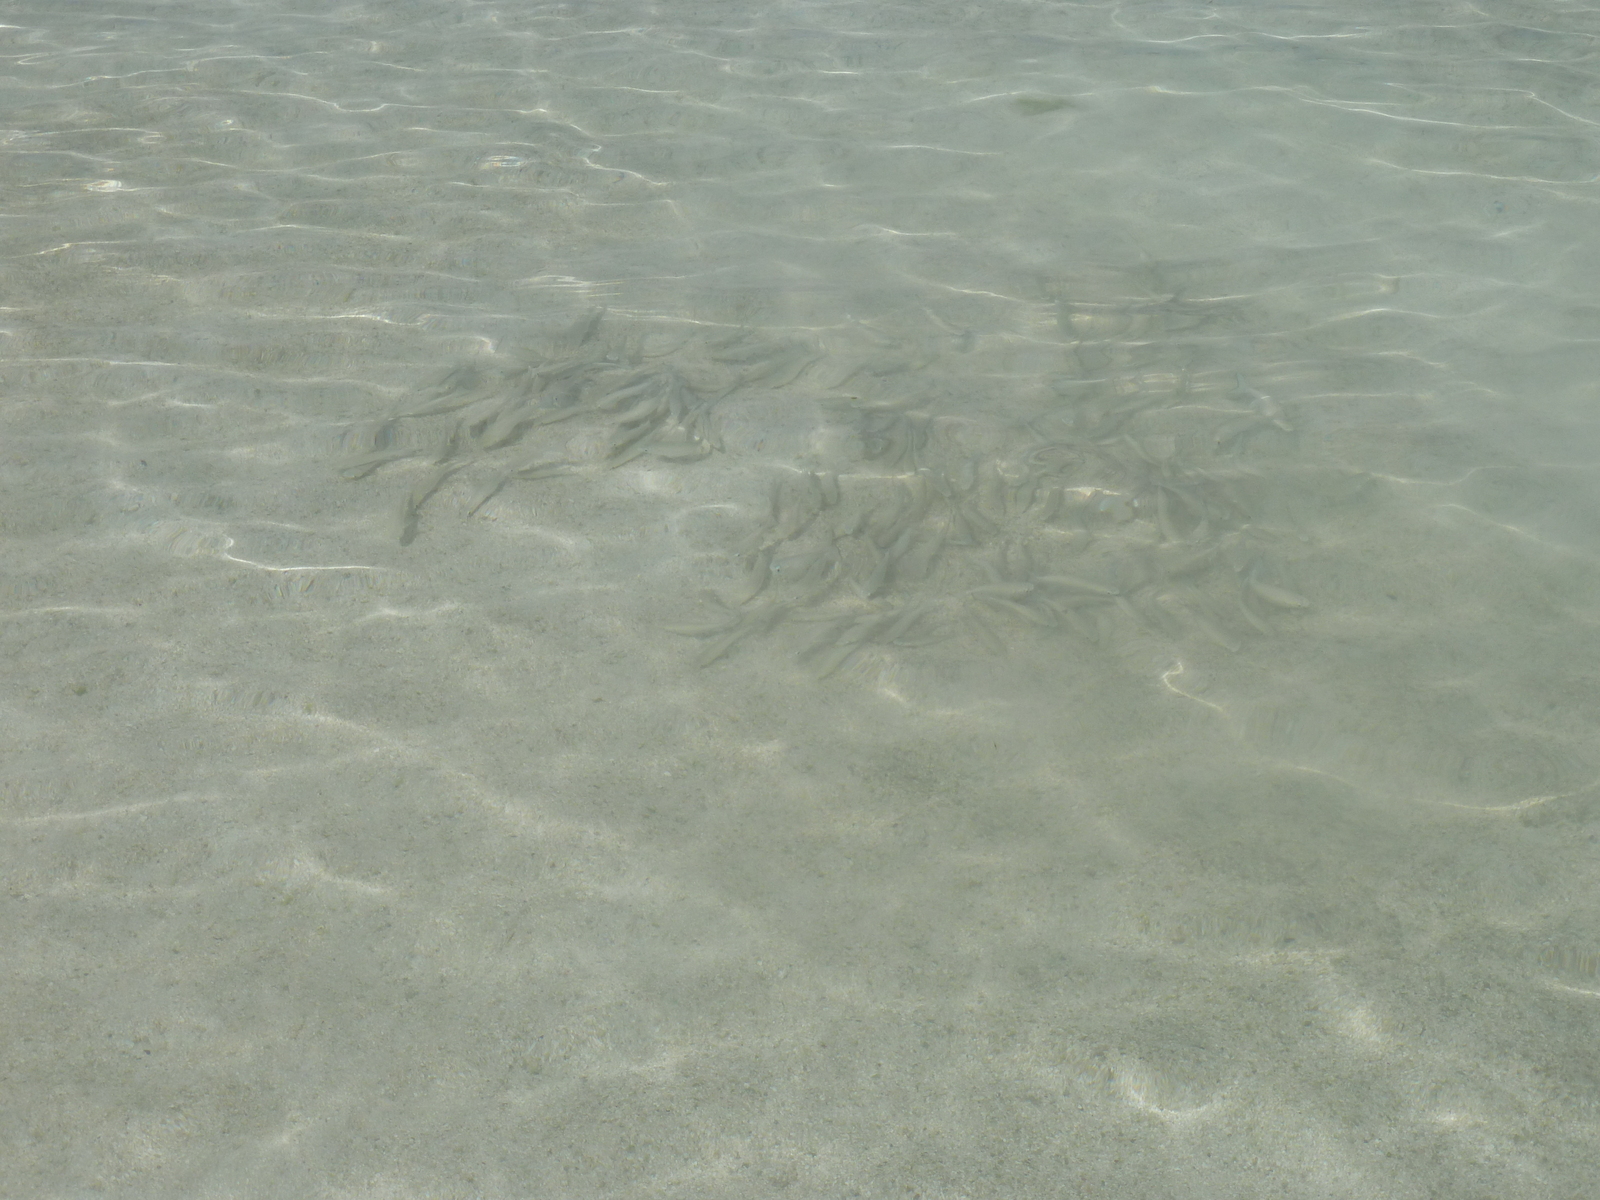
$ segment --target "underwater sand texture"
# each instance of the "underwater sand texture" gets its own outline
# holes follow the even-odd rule
[[[1600,472],[1595,430],[1599,24],[1580,4],[880,2],[349,3],[16,0],[0,27],[0,1196],[447,1198],[1044,1197],[1559,1200],[1590,1194],[1600,1154]]]

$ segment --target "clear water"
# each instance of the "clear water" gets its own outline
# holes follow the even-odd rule
[[[37,1197],[1579,1197],[1600,1168],[1600,708],[1597,337],[1600,333],[1600,10],[1576,3],[729,3],[45,4],[11,4],[0,29],[0,537],[3,1195]]]

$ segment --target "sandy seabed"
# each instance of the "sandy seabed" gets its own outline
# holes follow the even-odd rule
[[[33,1197],[1551,1197],[1581,1196],[1599,1158],[1595,580],[1591,208],[1561,65],[1545,61],[1536,103],[1501,77],[1545,45],[1524,20],[1461,26],[1430,9],[1432,41],[1362,33],[1474,139],[1434,141],[1358,55],[1311,38],[1337,19],[1308,9],[1292,67],[1240,15],[1019,10],[980,30],[885,9],[754,15],[732,6],[651,33],[661,14],[349,12],[308,33],[287,7],[245,11],[225,36],[181,6],[91,62],[89,31],[41,9],[11,29],[0,417],[0,931],[0,1194]],[[1235,51],[1185,59],[1162,21],[1192,20]]]

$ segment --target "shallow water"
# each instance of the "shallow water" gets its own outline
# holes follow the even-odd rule
[[[15,5],[0,31],[0,420],[4,423],[0,712],[6,1101],[0,1192],[22,1196],[1580,1196],[1600,1161],[1600,969],[1595,371],[1600,13],[1581,4],[477,4],[302,6],[278,4]]]

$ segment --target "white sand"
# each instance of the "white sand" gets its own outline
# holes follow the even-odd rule
[[[615,10],[422,7],[297,16],[290,6],[151,8],[140,23],[38,6],[10,17],[0,151],[4,611],[0,611],[1,1195],[22,1197],[1579,1197],[1600,1162],[1597,659],[1592,96],[1555,54],[1593,56],[1591,18],[1510,4],[1491,17],[1439,5],[1259,14],[1204,4],[1101,9],[614,5]],[[1162,397],[1128,432],[1152,460],[1237,466],[1246,502],[1215,531],[1216,573],[1141,593],[1127,573],[1173,550],[1144,496],[1131,522],[998,513],[999,532],[862,597],[872,547],[845,539],[852,577],[697,669],[708,642],[663,631],[734,607],[774,480],[839,471],[846,499],[794,540],[807,547],[915,472],[867,458],[848,395],[932,414],[926,466],[955,475],[968,454],[1014,468],[1042,435],[1022,423],[1077,405],[1093,392]],[[643,353],[708,385],[741,369],[707,361],[704,336],[811,347],[818,359],[792,384],[743,387],[718,405],[724,450],[701,462],[600,464],[606,419],[572,420],[463,458],[399,545],[396,510],[430,468],[407,459],[353,481],[337,473],[421,385],[454,364],[535,355],[591,305],[610,310],[587,353]],[[1024,545],[1177,613],[1095,610],[1101,645],[988,609],[999,655],[967,623],[982,564]],[[927,645],[867,642],[820,680],[819,616],[920,605]],[[587,464],[571,478],[513,483],[468,516],[495,471],[544,448]],[[397,426],[399,445],[443,436],[455,415]],[[781,573],[744,610],[791,594]]]

